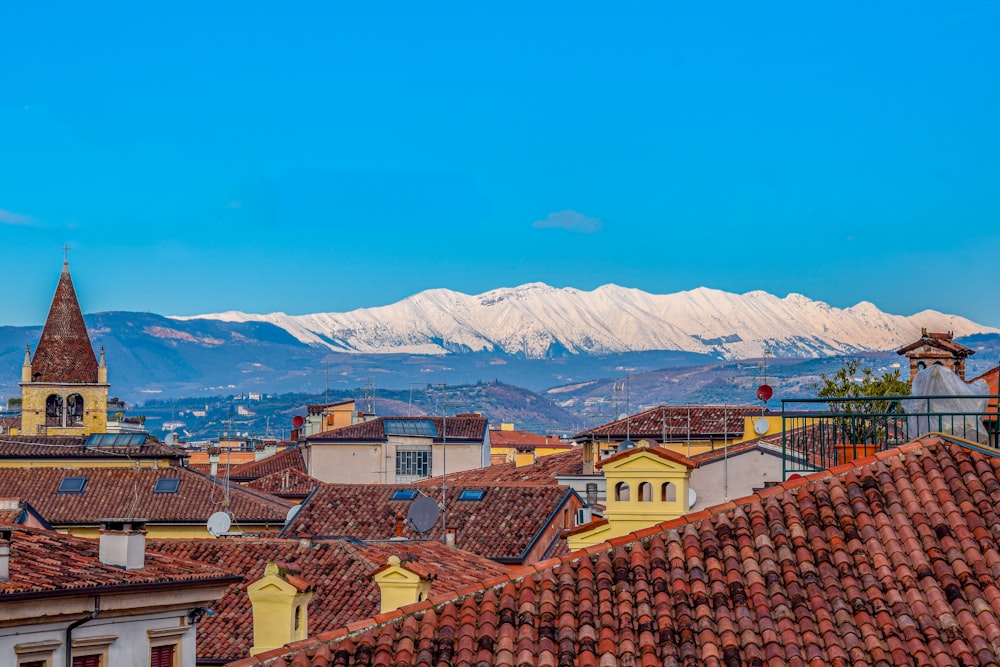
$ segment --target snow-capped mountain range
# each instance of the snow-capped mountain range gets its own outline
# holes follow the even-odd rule
[[[1000,333],[998,329],[980,325],[965,318],[928,310],[909,316],[887,314],[868,301],[842,309],[794,293],[782,298],[759,290],[738,294],[707,288],[662,295],[610,284],[588,291],[533,283],[470,295],[446,289],[427,290],[387,306],[359,309],[343,313],[322,313],[294,316],[282,313],[256,314],[230,312],[173,318],[179,320],[208,319],[232,322],[266,322],[280,327],[303,343],[325,347],[337,352],[441,355],[456,352],[497,352],[541,358],[570,354],[595,355],[654,350],[675,350],[733,358],[755,358],[767,353],[783,357],[812,357],[891,349],[918,339],[922,327],[932,331],[953,331],[956,337],[980,333]]]

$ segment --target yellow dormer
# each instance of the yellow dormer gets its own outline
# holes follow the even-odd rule
[[[250,655],[255,655],[284,645],[290,642],[306,638],[308,634],[308,619],[307,606],[312,596],[312,586],[302,578],[290,572],[288,568],[280,566],[274,562],[269,562],[265,569],[263,578],[249,585],[246,591],[252,603],[254,643],[250,650]]]
[[[567,535],[570,549],[576,550],[636,531],[686,514],[690,508],[689,499],[691,470],[698,466],[697,462],[671,450],[640,441],[639,446],[626,449],[597,463],[597,467],[603,470],[608,489],[604,519],[581,526]]]
[[[387,560],[387,564],[375,571],[372,576],[379,587],[381,595],[381,605],[380,609],[382,613],[426,599],[429,593],[432,575],[423,568],[414,563],[402,564],[399,557],[392,555]]]

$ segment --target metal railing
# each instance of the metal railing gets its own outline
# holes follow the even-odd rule
[[[782,399],[782,439],[783,475],[786,480],[790,474],[807,474],[839,465],[898,446],[931,432],[940,432],[994,448],[999,448],[997,418],[998,395],[982,395],[978,396],[909,396],[861,397],[830,399]]]

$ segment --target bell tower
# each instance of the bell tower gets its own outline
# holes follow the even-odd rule
[[[85,435],[107,431],[107,398],[109,386],[103,348],[99,362],[94,353],[68,268],[68,259],[64,264],[43,330],[33,356],[26,348],[21,380],[22,400],[21,433],[25,435],[45,434],[52,435]]]

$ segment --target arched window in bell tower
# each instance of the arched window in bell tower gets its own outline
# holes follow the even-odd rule
[[[46,400],[46,414],[45,425],[57,427],[63,426],[63,399],[61,395],[55,394],[50,394]]]
[[[79,394],[71,394],[67,399],[67,426],[79,426],[83,425],[84,419],[84,398]]]

